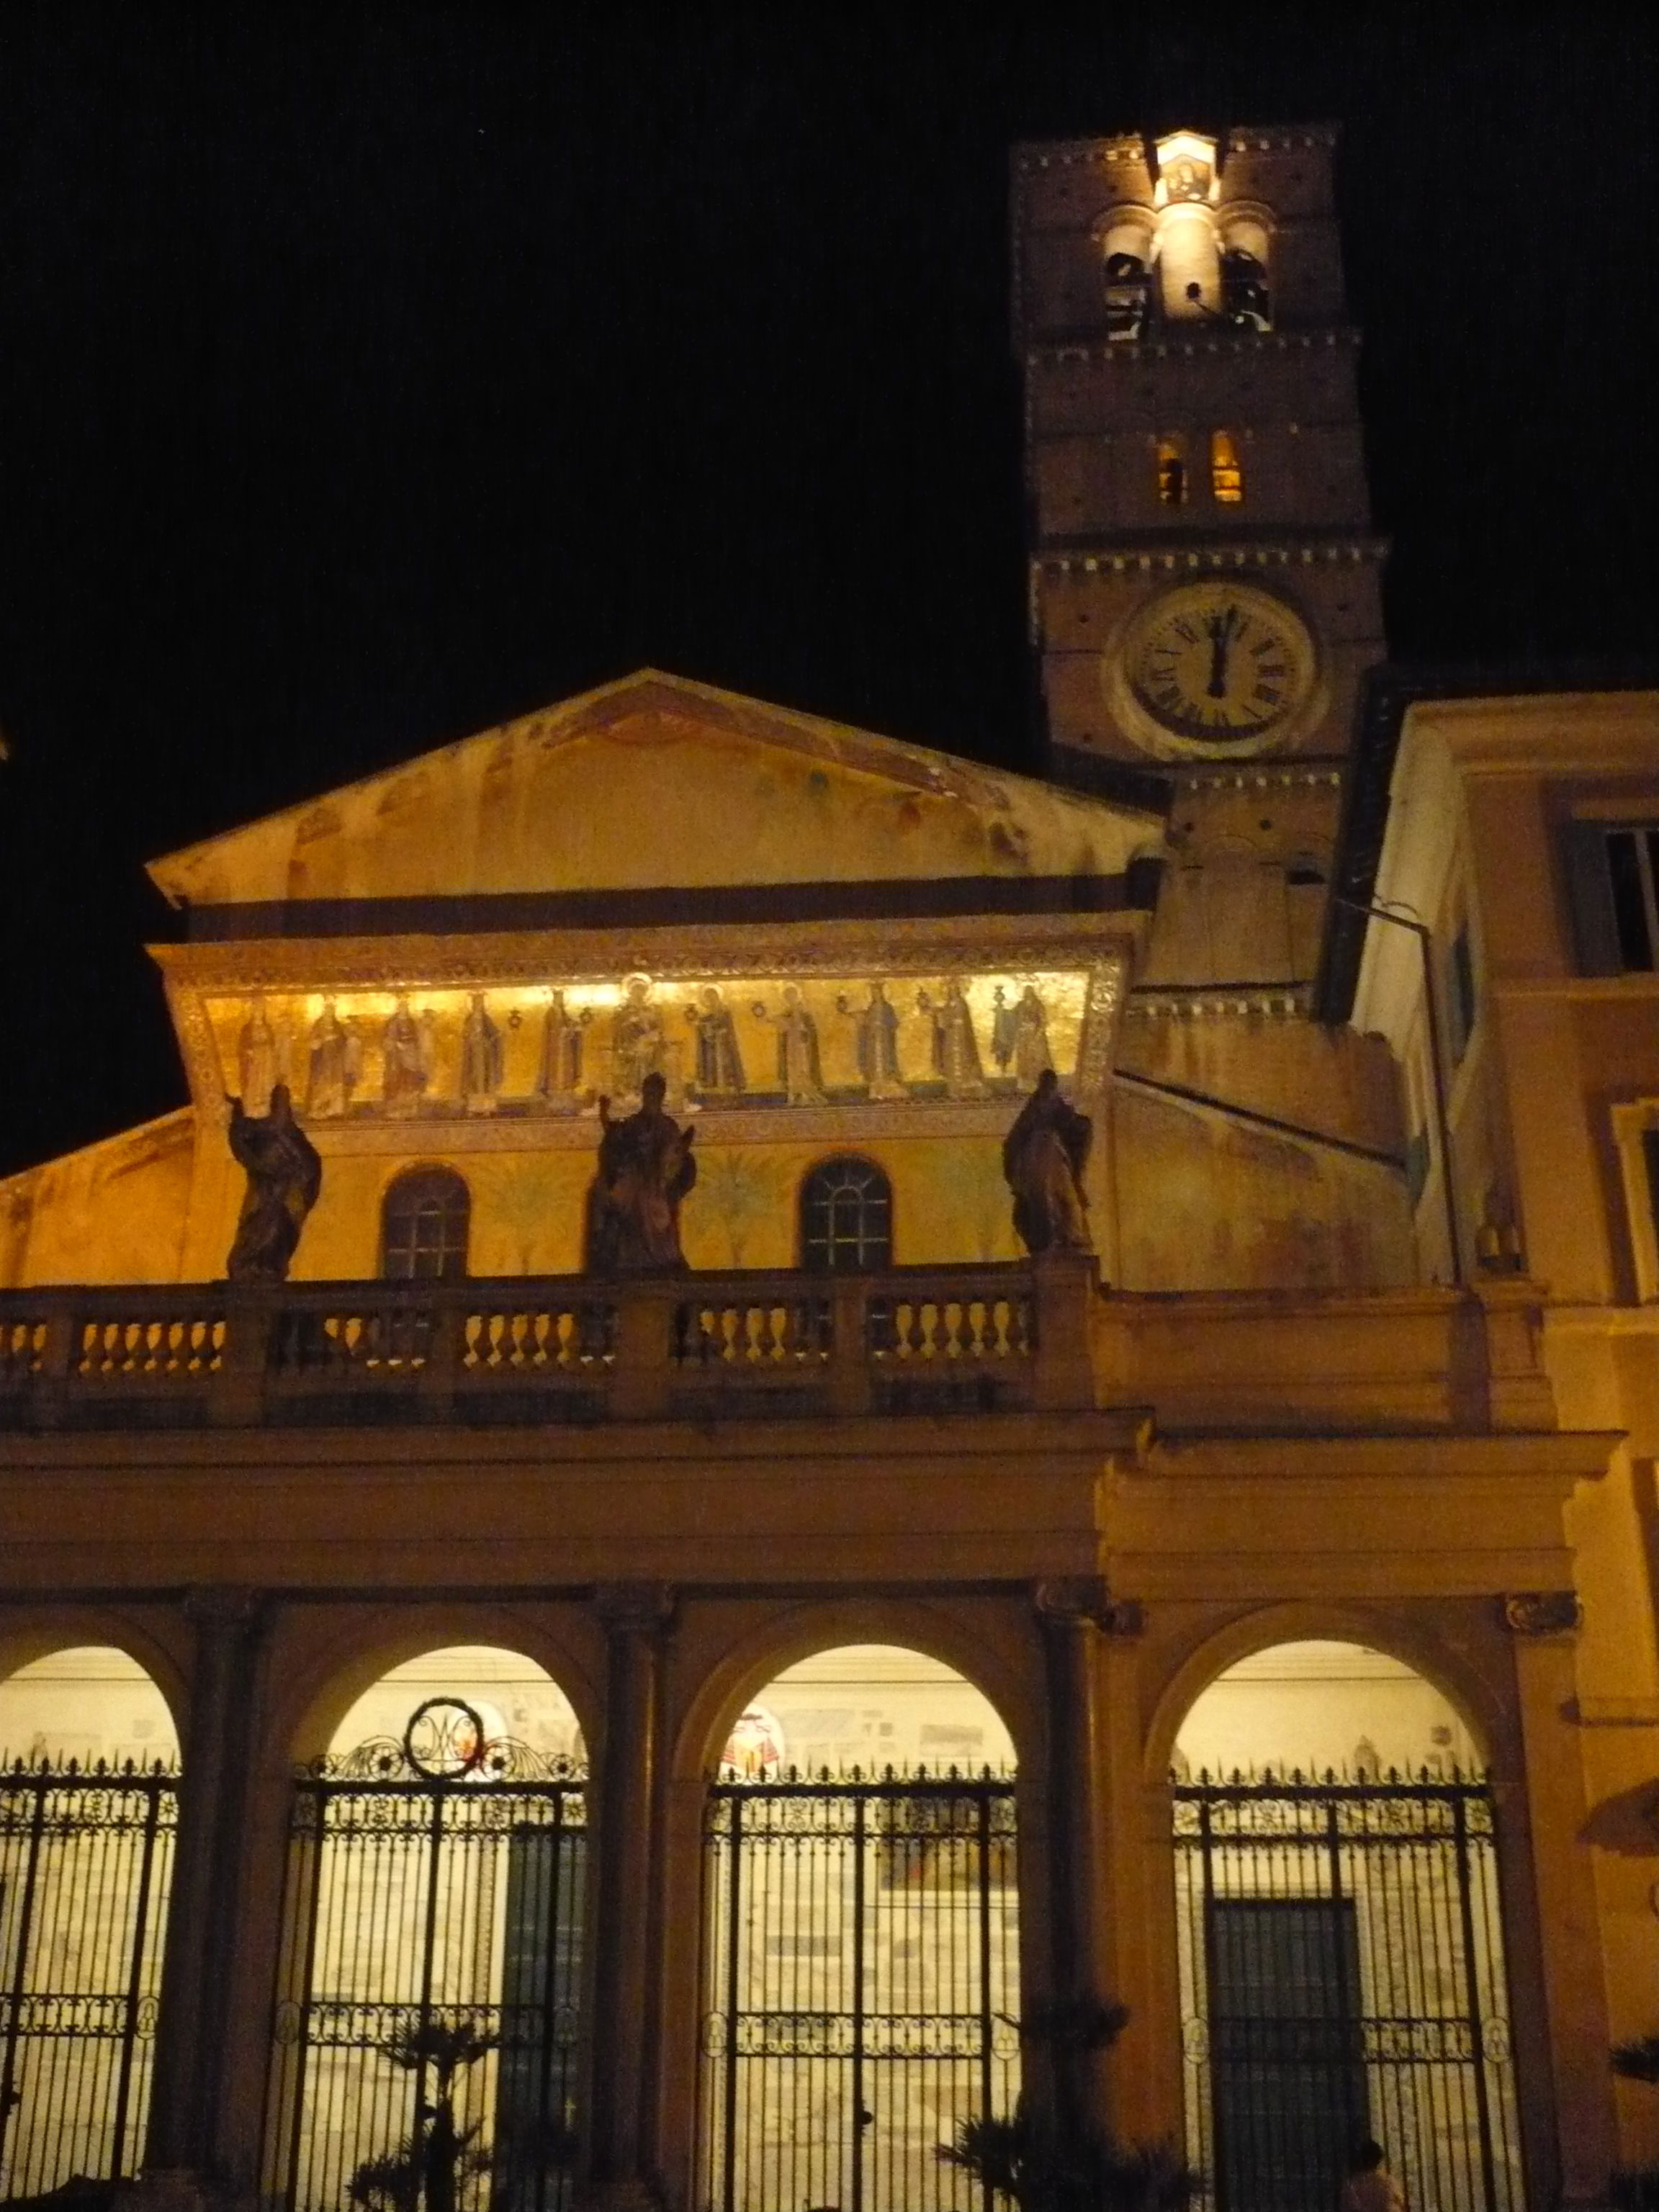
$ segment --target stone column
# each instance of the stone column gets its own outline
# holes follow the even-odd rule
[[[1512,1636],[1525,1769],[1525,1808],[1536,1898],[1536,1960],[1542,1988],[1549,2082],[1519,2081],[1529,2163],[1559,2162],[1559,2179],[1534,2172],[1534,2190],[1563,2206],[1604,2204],[1616,2153],[1613,2079],[1607,2062],[1609,2033],[1593,1871],[1583,1832],[1587,1818],[1582,1756],[1572,1718],[1576,1708],[1573,1638],[1580,1614],[1573,1591],[1514,1594],[1504,1600],[1504,1617]],[[1527,2001],[1519,1990],[1512,2001],[1518,2014]]]
[[[196,1638],[189,1724],[182,1759],[178,1829],[159,2001],[147,2139],[140,2191],[151,2202],[199,2203],[216,2179],[217,2123],[223,2077],[228,1960],[234,1956],[243,1817],[252,1759],[253,1672],[262,1607],[258,1593],[235,1586],[208,1586],[191,1591],[185,1603]]]
[[[653,2123],[653,2064],[661,1951],[659,1900],[661,1692],[665,1633],[674,1607],[672,1590],[659,1583],[620,1583],[601,1587],[595,1600],[609,1642],[607,1697],[596,1844],[596,1900],[591,2032],[593,2058],[589,2108],[589,2183],[593,2203],[621,2211],[659,2203]]]
[[[1035,1600],[1044,1632],[1047,1653],[1050,1929],[1054,1945],[1050,1990],[1054,2002],[1073,2020],[1090,2006],[1112,1996],[1106,1890],[1107,1818],[1100,1682],[1102,1626],[1113,1617],[1103,1582],[1082,1578],[1039,1583]],[[1062,2126],[1105,2120],[1104,2053],[1079,2051],[1063,2033],[1048,2039],[1057,2116]]]

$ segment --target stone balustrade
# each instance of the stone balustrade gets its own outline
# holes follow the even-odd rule
[[[1091,1402],[1086,1354],[1093,1267],[1073,1262],[899,1268],[867,1277],[744,1271],[654,1280],[536,1277],[453,1282],[296,1282],[264,1291],[229,1285],[59,1286],[0,1293],[0,1428],[91,1428],[459,1422],[515,1424],[762,1414],[845,1414],[1078,1407]],[[1043,1346],[1085,1353],[1045,1365]]]
[[[866,1276],[742,1270],[660,1279],[530,1277],[454,1282],[301,1282],[258,1291],[227,1284],[0,1291],[0,1430],[436,1424],[526,1425],[623,1421],[1146,1408],[1164,1434],[1549,1430],[1557,1418],[1541,1357],[1536,1286],[1514,1278],[1471,1287],[1164,1296],[1103,1291],[1090,1259],[1068,1256],[1026,1262],[900,1267]]]

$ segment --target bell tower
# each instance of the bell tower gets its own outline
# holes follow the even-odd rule
[[[1144,984],[1177,990],[1218,985],[1298,986],[1312,976],[1360,678],[1382,653],[1379,544],[1370,532],[1355,386],[1357,333],[1345,320],[1331,175],[1333,130],[1275,127],[1023,145],[1014,157],[1014,327],[1025,379],[1030,615],[1054,772],[1103,793],[1167,793],[1173,854]]]

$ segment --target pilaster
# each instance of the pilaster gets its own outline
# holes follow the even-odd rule
[[[675,1607],[672,1590],[659,1583],[627,1583],[601,1586],[594,1601],[607,1638],[607,1698],[602,1767],[599,1775],[593,1978],[592,1984],[588,2201],[609,2212],[640,2212],[661,2202],[653,2138],[654,2054],[659,2012],[662,1678],[665,1637]]]
[[[214,1585],[196,1589],[185,1601],[196,1638],[189,1723],[181,1769],[178,1836],[158,2008],[147,2141],[138,2195],[158,2210],[210,2198],[218,2179],[217,2131],[225,2080],[227,1964],[234,1954],[241,1838],[252,1756],[253,1668],[264,1607],[259,1594],[240,1586]]]
[[[1575,1732],[1574,1638],[1581,1614],[1571,1589],[1512,1594],[1504,1601],[1504,1620],[1511,1633],[1525,1769],[1526,1808],[1537,1902],[1536,1927],[1550,2071],[1548,2112],[1539,2110],[1540,2084],[1522,2083],[1524,2127],[1534,2165],[1553,2127],[1559,2171],[1557,2200],[1566,2207],[1603,2205],[1616,2153],[1613,2078],[1608,2061],[1609,2032],[1590,1855],[1583,1837],[1586,1808],[1582,1759]]]
[[[1103,1631],[1114,1622],[1114,1609],[1103,1583],[1096,1577],[1040,1583],[1033,1594],[1045,1641],[1048,1719],[1048,1881],[1053,1951],[1050,1990],[1054,2006],[1073,2014],[1111,1998],[1112,1948],[1108,1875],[1110,1814],[1106,1798],[1100,1651]],[[1057,2114],[1065,2130],[1107,2117],[1103,2053],[1069,2048],[1057,2038],[1051,2051]]]

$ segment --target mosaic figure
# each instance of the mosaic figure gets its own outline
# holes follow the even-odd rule
[[[773,1014],[762,1001],[753,1003],[754,1015],[775,1026],[777,1033],[777,1080],[788,1104],[817,1105],[825,1103],[816,1021],[794,984],[783,988],[781,1011]]]
[[[392,1113],[412,1113],[420,1104],[430,1077],[432,1060],[429,1013],[418,1021],[410,1010],[407,996],[400,994],[382,1035],[383,1066],[383,1100]]]
[[[618,1121],[611,1118],[609,1097],[599,1100],[601,1132],[597,1176],[589,1193],[587,1264],[590,1272],[605,1274],[643,1274],[685,1272],[679,1231],[679,1206],[697,1179],[692,1128],[682,1129],[664,1109],[665,1079],[654,1071],[643,1078],[641,1109]]]
[[[929,1016],[933,1027],[933,1064],[935,1075],[943,1079],[947,1097],[955,1099],[977,1098],[988,1095],[970,1012],[961,978],[947,979],[943,999],[935,1002],[925,989],[918,992],[917,1006]]]
[[[1083,1178],[1092,1139],[1092,1122],[1062,1098],[1054,1069],[1045,1068],[1005,1139],[1002,1155],[1004,1174],[1013,1197],[1013,1222],[1017,1236],[1035,1257],[1051,1251],[1092,1251]]]
[[[235,1235],[227,1263],[227,1275],[232,1282],[274,1285],[285,1281],[304,1222],[319,1194],[322,1171],[319,1156],[295,1119],[288,1085],[277,1081],[271,1090],[268,1113],[261,1117],[247,1114],[241,1097],[230,1097],[228,1139],[232,1156],[245,1170],[247,1181]]]
[[[264,1113],[273,1088],[281,1075],[279,1040],[268,1018],[263,995],[254,994],[250,1012],[239,1034],[237,1053],[240,1097],[248,1112]]]
[[[873,1102],[906,1097],[908,1092],[899,1072],[897,1045],[899,1016],[887,998],[885,982],[876,979],[868,984],[869,1000],[862,1009],[854,1009],[843,994],[836,999],[837,1010],[855,1022],[857,1063],[869,1097]]]
[[[662,1012],[650,1002],[651,982],[647,977],[639,974],[626,979],[623,999],[611,1018],[611,1086],[620,1097],[642,1097],[645,1080],[652,1074],[666,1075],[667,1042]]]
[[[1016,1006],[1008,1006],[1004,986],[996,986],[991,1050],[1001,1073],[1007,1074],[1012,1062],[1013,1075],[1023,1089],[1035,1084],[1044,1070],[1054,1066],[1046,1030],[1046,1008],[1035,986],[1025,986]]]
[[[337,1117],[347,1112],[361,1069],[361,1042],[355,1032],[339,1021],[333,997],[325,999],[324,1010],[310,1030],[307,1112],[313,1118]]]
[[[591,1009],[585,1008],[574,1015],[567,1008],[562,990],[555,988],[544,1016],[536,1089],[538,1095],[550,1104],[568,1109],[574,1106],[581,1094],[586,1030],[592,1018]]]
[[[494,1113],[503,1078],[503,1045],[500,1030],[489,1014],[483,993],[471,993],[469,1011],[462,1027],[460,1091],[468,1112]]]
[[[695,1036],[695,1081],[698,1094],[705,1097],[739,1096],[746,1087],[733,1017],[715,987],[708,986],[699,992],[697,1003],[685,1009],[686,1018],[693,1026]]]

